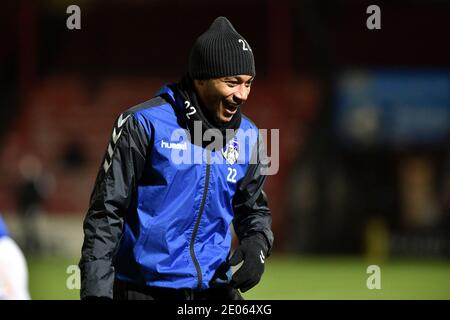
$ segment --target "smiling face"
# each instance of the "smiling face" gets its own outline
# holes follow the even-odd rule
[[[200,99],[208,114],[212,116],[217,123],[226,123],[230,121],[239,108],[247,99],[250,92],[251,85],[253,80],[253,76],[243,75],[236,75],[238,76],[233,76],[204,80],[195,80],[195,86]]]

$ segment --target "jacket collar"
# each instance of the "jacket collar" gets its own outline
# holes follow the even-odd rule
[[[156,94],[156,96],[161,96],[173,106],[178,118],[182,117],[183,121],[193,137],[194,131],[194,123],[200,121],[202,129],[202,137],[206,130],[212,129],[220,131],[223,137],[222,146],[225,146],[235,135],[240,126],[241,120],[241,116],[240,111],[235,115],[230,123],[220,127],[207,119],[203,112],[194,89],[192,81],[187,75],[178,83],[163,86]],[[212,142],[208,141],[202,143],[202,147],[205,147]],[[193,141],[200,141],[194,137]],[[230,134],[230,129],[232,129],[232,134]]]

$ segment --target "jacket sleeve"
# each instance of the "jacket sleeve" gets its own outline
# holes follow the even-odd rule
[[[233,226],[240,241],[245,238],[255,233],[261,233],[266,238],[268,249],[268,255],[270,255],[274,239],[271,227],[272,220],[271,211],[268,206],[267,196],[263,190],[264,183],[267,177],[264,172],[268,165],[263,141],[260,134],[253,150],[252,158],[246,174],[239,184],[235,195],[233,199],[233,207],[234,213]]]
[[[100,297],[113,298],[114,270],[113,261],[122,234],[125,215],[135,194],[136,186],[145,167],[146,157],[149,144],[149,136],[137,119],[131,114],[121,114],[117,120],[112,132],[112,136],[99,170],[90,200],[90,205],[83,224],[84,238],[80,263],[81,279],[81,288],[80,295],[81,299],[89,297]]]

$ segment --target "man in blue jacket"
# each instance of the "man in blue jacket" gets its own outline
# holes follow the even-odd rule
[[[255,73],[254,57],[251,47],[225,17],[219,17],[195,42],[190,54],[189,72],[179,83],[164,86],[153,99],[136,106],[119,115],[112,131],[112,136],[99,171],[84,224],[84,240],[80,264],[81,272],[81,298],[148,299],[242,299],[238,289],[243,293],[258,284],[264,271],[264,263],[272,248],[271,214],[263,188],[267,163],[261,138],[255,125],[241,113],[241,106],[247,100]],[[239,245],[232,251],[232,227],[239,239]]]

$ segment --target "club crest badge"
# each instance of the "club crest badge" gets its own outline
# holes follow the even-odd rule
[[[239,156],[239,144],[236,138],[233,138],[232,140],[228,142],[226,146],[223,148],[222,153],[227,163],[232,165],[233,164],[238,160]]]

